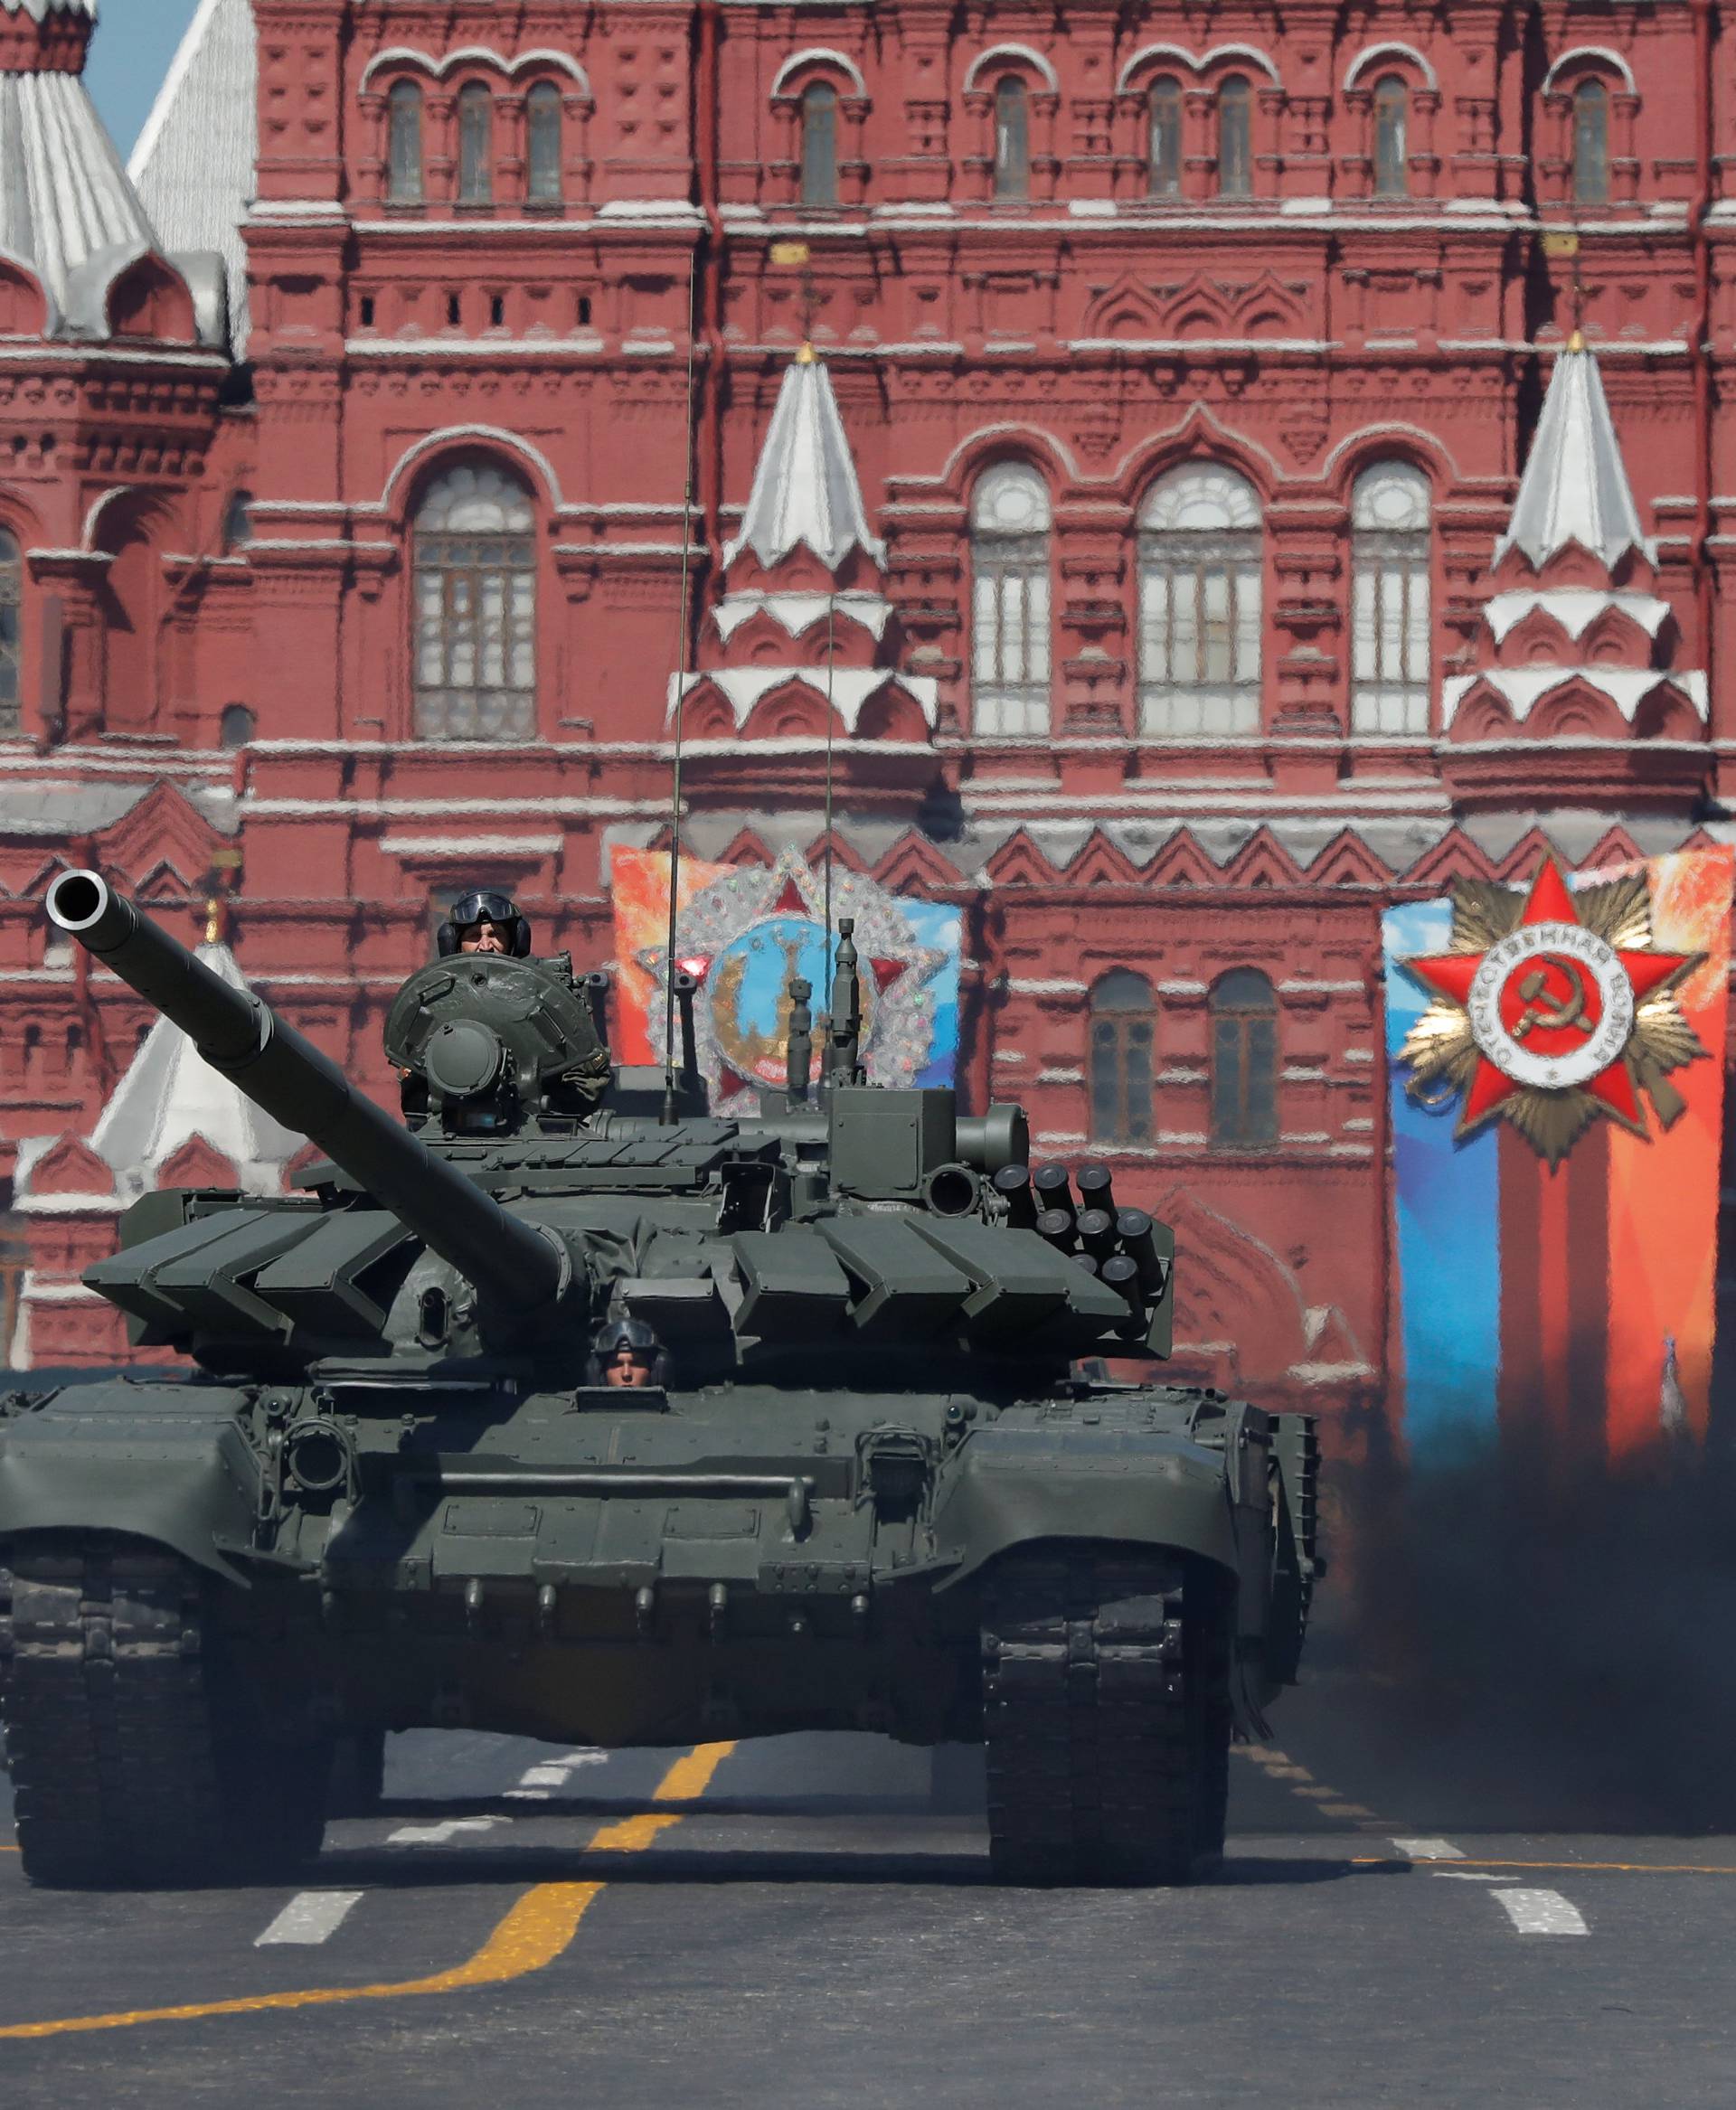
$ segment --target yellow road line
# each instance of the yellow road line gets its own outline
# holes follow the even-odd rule
[[[1690,1873],[1699,1875],[1736,1876],[1736,1866],[1697,1864],[1660,1864],[1574,1860],[1507,1860],[1466,1855],[1454,1865],[1469,1868],[1505,1868],[1537,1870],[1663,1873]],[[1404,1860],[1403,1856],[1353,1857],[1353,1865],[1363,1866],[1390,1865]]]
[[[520,1898],[474,1955],[454,1969],[408,1981],[354,1987],[319,1987],[175,2006],[0,2026],[0,2039],[31,2039],[217,2016],[455,1992],[515,1980],[547,1966],[568,1948],[584,1915],[606,1884],[595,1881],[539,1884]],[[727,1742],[699,1747],[675,1763],[655,1790],[654,1801],[696,1801],[734,1745]],[[682,1812],[645,1812],[604,1827],[590,1842],[594,1851],[639,1851],[682,1820]]]

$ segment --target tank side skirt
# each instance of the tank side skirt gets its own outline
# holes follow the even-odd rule
[[[234,1583],[247,1580],[235,1559],[250,1544],[261,1468],[236,1420],[242,1394],[165,1388],[89,1388],[36,1412],[0,1419],[0,1544],[26,1544],[33,1534],[61,1531],[112,1532],[147,1540]]]
[[[1014,1548],[1052,1540],[1171,1550],[1197,1556],[1233,1577],[1241,1573],[1246,1557],[1239,1537],[1257,1521],[1226,1499],[1223,1460],[1220,1453],[1161,1438],[1137,1447],[1103,1450],[1095,1459],[1076,1439],[1067,1445],[1001,1446],[992,1427],[974,1436],[936,1494],[934,1532],[938,1558],[952,1570],[937,1587],[952,1588]]]

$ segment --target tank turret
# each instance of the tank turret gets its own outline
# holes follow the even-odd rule
[[[1030,1156],[1023,1111],[1008,1105],[965,1117],[948,1088],[885,1089],[864,1082],[859,966],[849,918],[841,919],[821,1088],[803,1097],[811,1033],[806,1003],[792,1003],[788,1092],[767,1092],[759,1116],[711,1117],[693,1053],[693,984],[680,976],[681,1068],[612,1068],[595,1031],[596,1005],[566,961],[477,954],[446,956],[412,974],[390,1008],[384,1045],[400,1077],[404,1125],[380,1110],[256,994],[224,983],[94,872],[71,872],[50,889],[50,918],[192,1036],[203,1056],[278,1120],[306,1134],[332,1161],[302,1175],[324,1201],[152,1196],[123,1229],[123,1252],[88,1269],[85,1280],[163,1342],[225,1370],[316,1363],[363,1338],[408,1367],[483,1346],[533,1355],[544,1368],[581,1354],[571,1336],[606,1311],[647,1313],[683,1333],[690,1370],[800,1363],[827,1334],[887,1360],[940,1352],[1034,1357],[1060,1370],[1076,1354],[1160,1352],[1167,1334],[1169,1248],[1144,1239],[1136,1267],[1110,1214],[1099,1209],[1082,1242],[1064,1170],[1037,1174],[1044,1199],[1066,1204],[1065,1237],[1043,1236],[1056,1210],[1032,1220],[1024,1188],[999,1180]],[[417,1239],[480,1294],[416,1275],[406,1304]]]
[[[475,954],[443,957],[411,975],[392,1003],[385,1023],[385,1052],[401,1077],[403,1116],[411,1127],[452,1136],[503,1137],[526,1132],[572,1134],[589,1116],[611,1078],[609,1059],[598,1031],[596,1006],[589,986],[574,984],[568,961]]]

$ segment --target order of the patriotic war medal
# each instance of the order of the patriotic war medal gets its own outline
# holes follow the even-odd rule
[[[1406,1039],[1400,1059],[1412,1070],[1408,1095],[1424,1106],[1462,1099],[1458,1134],[1463,1137],[1496,1117],[1507,1119],[1552,1166],[1600,1115],[1643,1136],[1649,1135],[1641,1093],[1666,1128],[1685,1106],[1667,1073],[1707,1053],[1681,1009],[1679,986],[1704,956],[1664,953],[1653,946],[1649,886],[1644,872],[1570,891],[1555,862],[1545,859],[1526,898],[1498,883],[1462,882],[1455,888],[1449,952],[1400,963],[1434,999]]]

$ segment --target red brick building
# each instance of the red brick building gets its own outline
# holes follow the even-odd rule
[[[90,854],[169,907],[227,890],[241,967],[300,1023],[382,1088],[381,1019],[444,890],[482,871],[514,886],[550,944],[609,956],[608,847],[656,841],[669,796],[669,679],[678,666],[816,665],[819,630],[776,600],[852,592],[889,605],[852,664],[893,675],[894,708],[836,715],[837,855],[967,915],[960,1086],[1026,1099],[1043,1154],[1105,1154],[1184,1218],[1184,1333],[1194,1361],[1258,1381],[1379,1390],[1390,1310],[1378,914],[1460,873],[1525,873],[1546,840],[1573,864],[1729,836],[1736,607],[1720,562],[1736,517],[1736,424],[1722,403],[1736,340],[1736,10],[1704,0],[1520,0],[1052,8],[675,0],[206,0],[126,181],[76,80],[90,24],[84,0],[0,0],[0,126],[15,195],[0,196],[0,1118],[28,1159],[14,1226],[53,1220],[23,1344],[42,1361],[106,1349],[103,1316],[69,1289],[88,1163],[53,1173],[42,1139],[86,1136],[146,1023],[131,996],[49,945],[38,902],[57,862]],[[1578,320],[1598,360],[1645,544],[1586,587],[1647,600],[1639,627],[1545,606],[1485,619],[1520,559],[1492,576],[1554,359]],[[707,857],[760,858],[819,838],[826,722],[812,684],[735,683],[695,707],[690,840]],[[826,362],[875,548],[768,581],[727,567],[783,376],[805,337]],[[1670,694],[1582,677],[1606,660],[1636,675],[1675,666]],[[726,641],[716,617],[727,591],[766,600]]]

